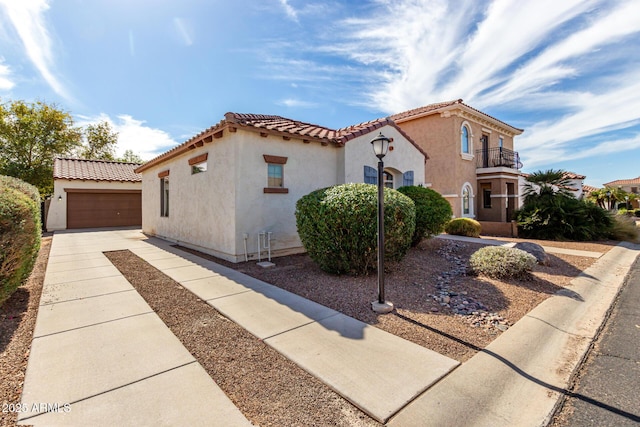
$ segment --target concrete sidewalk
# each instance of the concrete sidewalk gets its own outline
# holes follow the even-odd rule
[[[20,413],[19,423],[38,425],[248,425],[248,422],[134,289],[101,252],[129,249],[214,307],[223,314],[305,369],[375,419],[384,422],[456,367],[458,362],[313,302],[225,267],[172,247],[169,242],[144,236],[139,230],[90,230],[81,232],[59,232],[54,235],[21,402],[32,411]]]
[[[19,424],[40,425],[90,425],[94,426],[133,425],[170,425],[245,426],[251,425],[147,304],[101,252],[111,250],[146,247],[145,238],[138,230],[88,231],[80,233],[56,233],[53,239],[22,395],[22,411],[18,417]]]
[[[630,268],[640,253],[640,245],[623,243],[611,249],[565,288],[539,305],[484,349],[410,404],[390,420],[389,426],[537,426],[546,425],[553,413],[561,395],[565,393],[571,377],[586,353],[621,287]]]
[[[518,243],[504,240],[501,240],[497,237],[485,237],[477,238],[462,236],[445,234],[441,234],[435,237],[437,238],[472,243],[477,243],[486,245],[510,247],[513,247]],[[603,253],[598,252],[568,249],[551,246],[542,245],[544,250],[549,253],[554,253],[578,256],[592,258],[600,258]]]
[[[172,247],[169,242],[144,236],[139,230],[90,230],[79,232],[58,232],[54,236],[21,402],[32,411],[19,414],[20,423],[38,425],[250,425],[245,418],[102,252],[129,249],[345,397],[376,420],[398,426],[513,425],[542,425],[551,413],[570,376],[587,349],[640,247],[625,244],[612,249],[564,290],[549,298],[461,367],[458,362],[308,300],[238,272]]]

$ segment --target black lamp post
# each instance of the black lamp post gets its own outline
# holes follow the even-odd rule
[[[629,206],[629,196],[625,196],[625,207],[628,211],[630,209]]]
[[[383,176],[384,166],[383,159],[387,152],[392,139],[386,137],[381,133],[371,141],[372,147],[375,155],[379,159],[378,164],[378,177],[377,181],[378,189],[378,207],[377,211],[378,239],[378,300],[372,303],[372,309],[378,313],[390,313],[394,308],[393,304],[385,300],[384,277],[384,251],[385,247],[384,242],[384,187]]]
[[[606,192],[608,204],[608,210],[611,210],[611,192],[609,191]]]

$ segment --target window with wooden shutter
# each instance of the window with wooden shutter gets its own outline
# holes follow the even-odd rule
[[[371,184],[377,184],[377,169],[366,165],[364,167],[364,183]]]

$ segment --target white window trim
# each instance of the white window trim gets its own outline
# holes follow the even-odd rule
[[[458,138],[460,146],[460,150],[462,159],[470,161],[474,159],[474,148],[473,141],[474,137],[472,128],[469,122],[465,120],[462,123],[459,130],[459,138]],[[463,127],[466,127],[468,131],[469,145],[469,151],[470,152],[466,153],[462,151],[462,131]]]
[[[460,198],[461,202],[460,205],[460,209],[461,217],[475,218],[475,214],[474,207],[475,196],[473,192],[473,186],[469,182],[465,182],[461,187]],[[467,187],[469,191],[469,213],[467,214],[464,213],[464,191]]]

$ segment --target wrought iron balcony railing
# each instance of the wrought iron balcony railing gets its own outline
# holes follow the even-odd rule
[[[495,147],[484,150],[485,149],[476,150],[476,162],[477,160],[476,168],[506,167],[520,170],[523,165],[520,160],[518,153],[508,149],[500,147]]]

